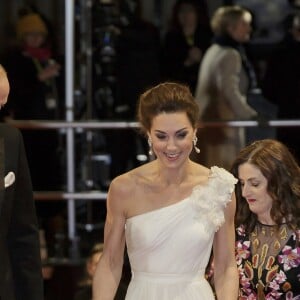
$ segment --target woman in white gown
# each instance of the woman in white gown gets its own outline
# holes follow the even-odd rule
[[[138,111],[138,117],[142,128],[148,138],[150,149],[155,155],[155,159],[114,179],[110,185],[107,201],[107,214],[104,239],[104,250],[96,271],[93,284],[93,300],[113,300],[121,277],[125,244],[126,242],[132,273],[132,278],[127,291],[126,300],[214,300],[214,294],[210,285],[205,278],[205,270],[213,247],[214,257],[214,277],[215,291],[218,299],[237,299],[238,276],[234,253],[234,228],[235,198],[233,192],[236,179],[225,170],[217,167],[207,168],[190,160],[189,156],[193,148],[198,152],[196,134],[198,115],[198,107],[188,88],[180,84],[167,82],[150,89],[140,96]]]

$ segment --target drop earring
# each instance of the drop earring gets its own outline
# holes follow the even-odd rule
[[[197,154],[201,153],[200,152],[200,150],[197,146],[197,144],[198,138],[196,136],[194,136],[193,141],[194,149]]]
[[[152,145],[152,141],[150,137],[148,137],[148,141],[149,149],[148,153],[151,157],[153,154]]]

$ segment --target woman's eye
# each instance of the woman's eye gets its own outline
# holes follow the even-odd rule
[[[177,137],[182,139],[186,137],[187,133],[188,132],[181,132],[183,133],[179,133],[178,132]]]
[[[166,136],[164,135],[158,135],[156,136],[159,140],[163,140],[166,139]]]

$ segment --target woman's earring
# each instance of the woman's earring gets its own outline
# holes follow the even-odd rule
[[[148,152],[150,156],[153,155],[152,145],[152,141],[150,137],[148,137],[148,139],[149,151]]]
[[[200,152],[200,150],[197,146],[197,144],[198,138],[195,136],[194,135],[193,142],[195,152],[199,154]]]

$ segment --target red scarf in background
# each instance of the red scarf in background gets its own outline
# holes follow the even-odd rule
[[[42,62],[45,61],[46,61],[52,57],[52,55],[51,50],[47,47],[39,47],[39,48],[27,46],[28,45],[24,45],[24,54],[29,56]]]

